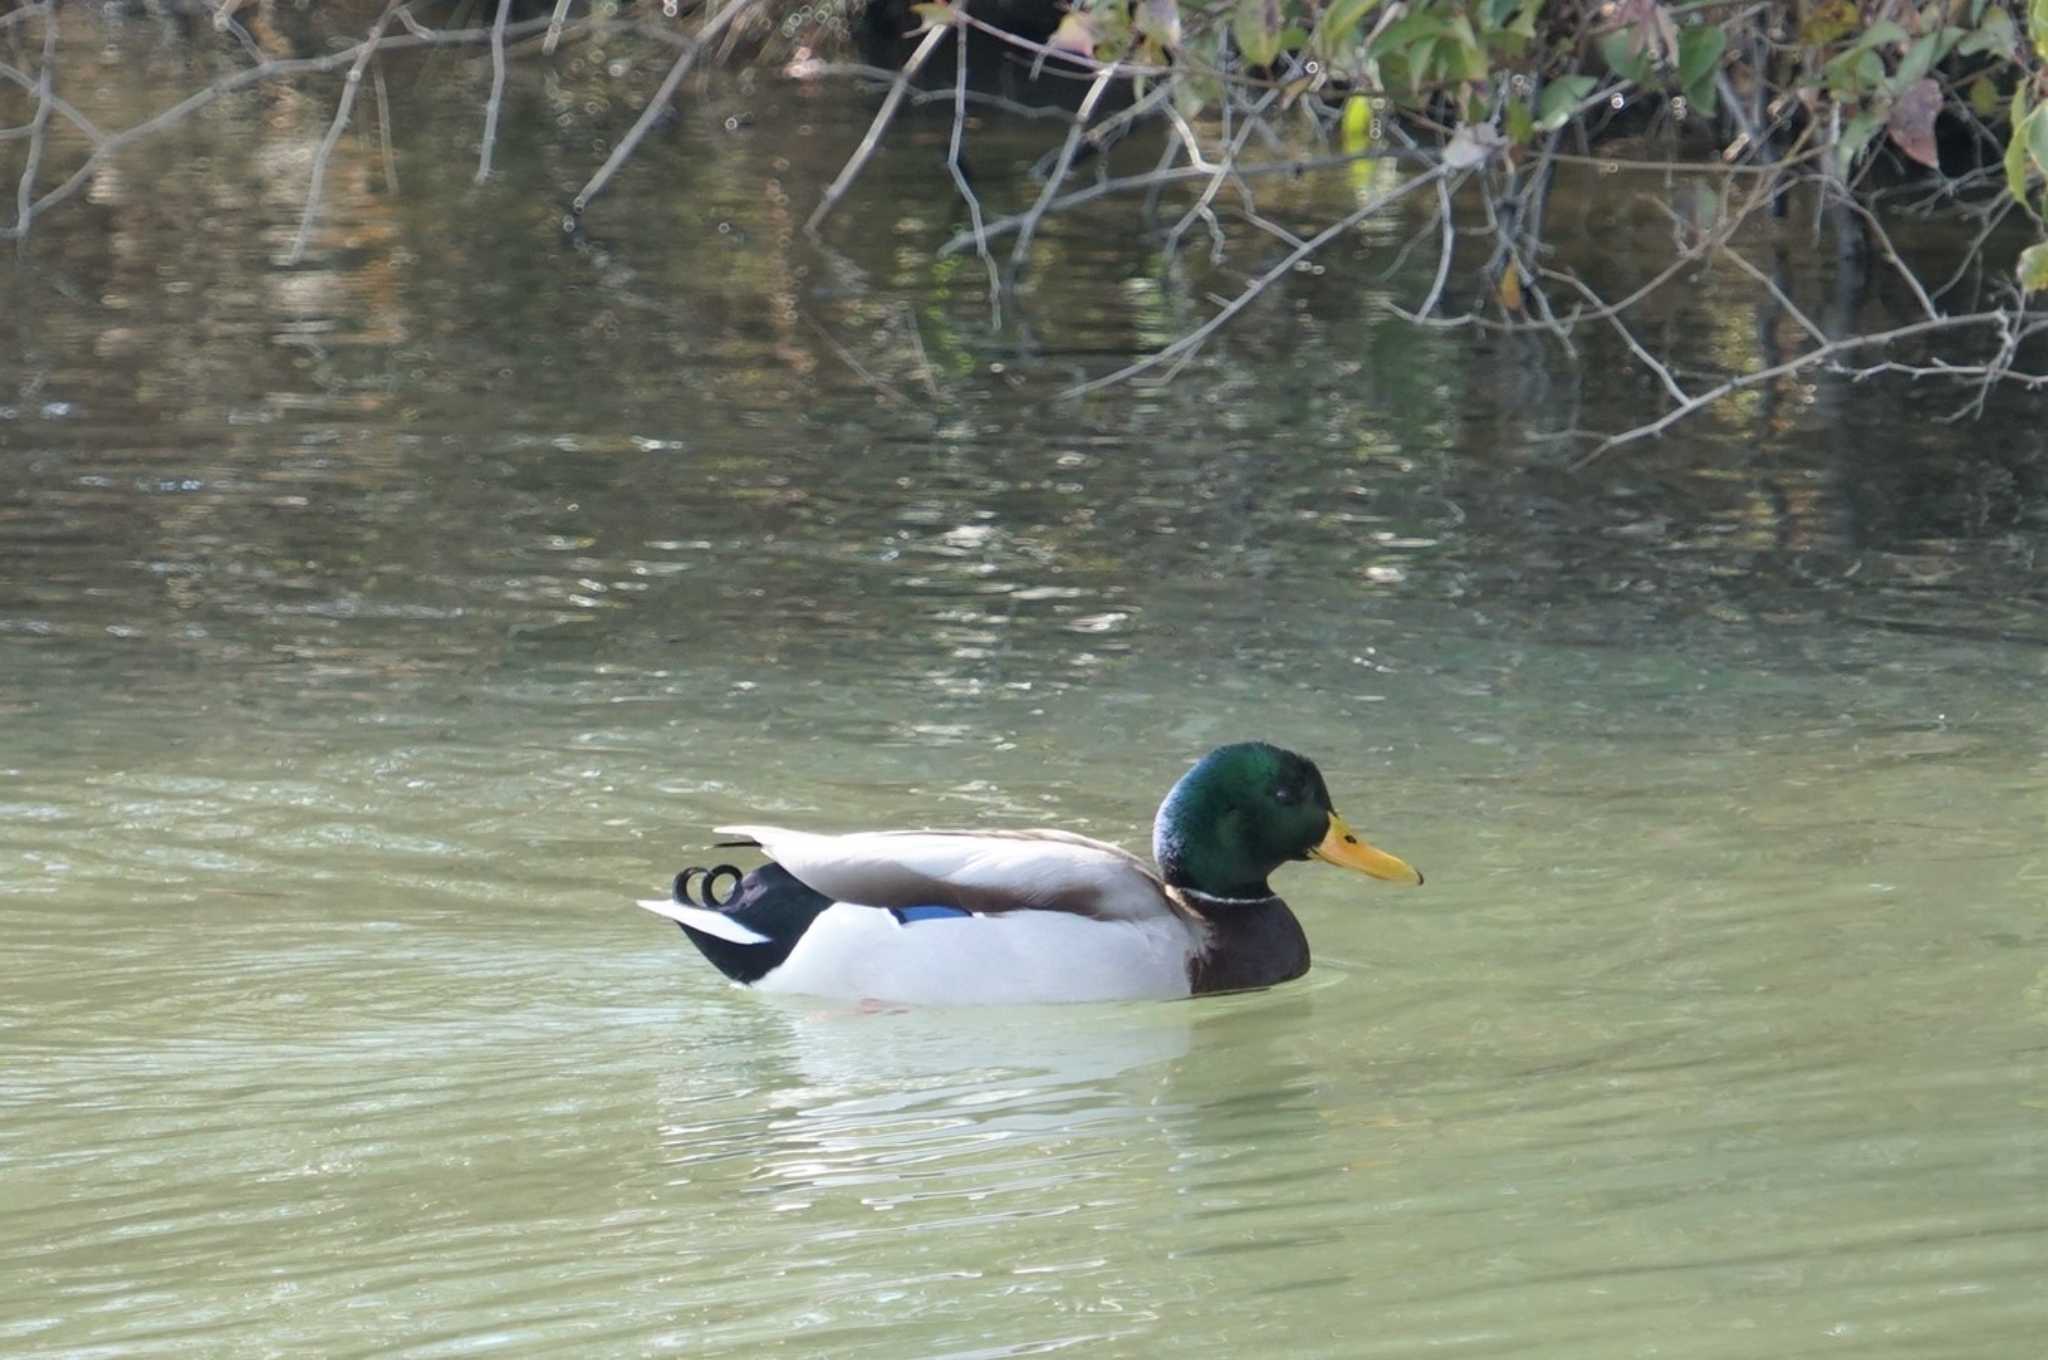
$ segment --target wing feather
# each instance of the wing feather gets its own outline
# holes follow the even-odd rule
[[[1176,915],[1158,877],[1139,859],[1114,845],[1070,833],[1051,830],[1008,831],[926,830],[823,835],[770,826],[748,825],[714,828],[719,835],[748,837],[805,884],[837,901],[875,907],[952,906],[980,914],[1032,910],[1065,912],[1101,920],[1149,920]]]

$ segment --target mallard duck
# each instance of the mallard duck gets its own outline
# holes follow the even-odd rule
[[[1267,878],[1287,861],[1315,858],[1389,882],[1419,886],[1424,878],[1410,865],[1363,842],[1334,810],[1323,778],[1313,761],[1264,742],[1222,746],[1202,758],[1172,787],[1157,813],[1152,842],[1157,871],[1118,846],[1064,831],[901,830],[829,835],[758,825],[720,826],[721,844],[759,847],[772,861],[744,874],[730,864],[679,873],[671,897],[638,904],[677,923],[711,963],[736,982],[766,991],[911,1004],[1076,1002],[1180,997],[1269,986],[1302,976],[1311,961],[1304,930]],[[716,888],[722,877],[735,885],[722,900]],[[701,903],[688,891],[701,876]]]

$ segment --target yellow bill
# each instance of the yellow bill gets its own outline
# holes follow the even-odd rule
[[[1341,817],[1331,812],[1326,836],[1310,853],[1315,858],[1389,882],[1418,887],[1424,882],[1423,875],[1409,864],[1366,843],[1351,830]]]

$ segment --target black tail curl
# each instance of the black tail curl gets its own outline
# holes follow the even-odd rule
[[[719,864],[708,868],[701,866],[687,866],[675,876],[672,889],[673,898],[678,904],[703,907],[712,910],[723,910],[737,898],[744,875],[737,867],[730,864]],[[716,884],[722,876],[730,876],[730,888],[722,897],[717,893]],[[693,899],[690,893],[691,882],[700,875],[702,880],[699,886],[700,897]]]

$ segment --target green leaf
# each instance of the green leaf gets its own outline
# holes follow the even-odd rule
[[[1277,0],[1239,0],[1233,16],[1232,31],[1239,50],[1247,64],[1254,67],[1264,67],[1273,62],[1279,51],[1280,25]]]
[[[1902,89],[1913,84],[1925,76],[1936,58],[1940,35],[1937,31],[1922,37],[1908,50],[1891,82],[1894,89]]]
[[[1419,13],[1413,13],[1388,26],[1373,42],[1370,49],[1371,56],[1376,59],[1403,51],[1419,41],[1439,37],[1445,32],[1446,24],[1442,16],[1433,11],[1426,10]]]
[[[1587,75],[1573,75],[1554,80],[1545,85],[1538,99],[1535,127],[1548,132],[1564,125],[1578,105],[1588,97],[1597,85],[1597,78]]]
[[[1486,28],[1495,30],[1505,27],[1507,22],[1522,5],[1523,0],[1485,0],[1483,7],[1483,20]]]
[[[1534,121],[1526,103],[1519,100],[1510,101],[1506,110],[1506,130],[1509,141],[1516,145],[1527,145],[1536,131]]]
[[[1633,40],[1628,30],[1618,30],[1602,36],[1599,43],[1602,56],[1611,71],[1639,86],[1654,85],[1654,76],[1648,58],[1635,49]]]
[[[2037,243],[2022,251],[2017,262],[2017,273],[2023,293],[2032,293],[2048,287],[2048,243]]]
[[[1364,19],[1380,7],[1382,0],[1338,0],[1317,21],[1311,42],[1314,51],[1326,58],[1345,52],[1362,34]]]
[[[2029,34],[2035,51],[2043,61],[2048,61],[2048,0],[2031,0],[2028,13],[2028,24]]]
[[[1469,80],[1485,79],[1487,71],[1487,61],[1483,50],[1468,18],[1462,13],[1454,13],[1446,26],[1447,34],[1440,58],[1444,66],[1443,74],[1449,78]]]
[[[1860,114],[1845,127],[1837,151],[1839,170],[1846,175],[1861,152],[1886,121],[1886,110],[1870,110]]]
[[[1845,51],[1825,64],[1823,72],[1828,90],[1840,101],[1881,88],[1885,84],[1886,74],[1882,61],[1874,51],[1860,44]]]
[[[1855,44],[1858,49],[1869,49],[1881,46],[1894,45],[1908,41],[1911,35],[1898,23],[1888,20],[1881,20],[1864,31]],[[2048,0],[2036,0],[2036,4],[2048,4]]]
[[[1956,48],[1958,54],[1966,56],[1987,53],[2009,60],[2016,56],[2018,48],[2017,30],[2009,14],[2003,8],[1992,11],[1976,29],[1961,39]]]
[[[1678,71],[1680,87],[1694,103],[1701,102],[1695,88],[1703,83],[1710,84],[1726,45],[1726,35],[1718,26],[1704,25],[1683,30],[1678,45]]]
[[[2029,159],[2025,129],[2032,113],[2027,83],[2023,81],[2015,93],[2012,105],[2010,138],[2004,159],[2004,164],[2009,190],[2015,200],[2025,201],[2029,170]]]
[[[2025,138],[2028,152],[2035,169],[2048,176],[2048,103],[2033,108],[2024,124]]]

